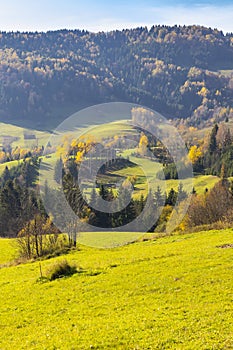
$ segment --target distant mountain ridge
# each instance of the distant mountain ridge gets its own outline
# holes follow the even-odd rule
[[[169,118],[179,118],[189,125],[202,126],[226,118],[233,115],[233,34],[224,34],[216,29],[194,26],[154,26],[150,29],[145,27],[120,31],[93,33],[77,30],[63,30],[40,33],[0,32],[0,119],[5,122],[28,123],[34,126],[53,125],[70,114],[84,107],[103,102],[118,101],[126,101],[141,104],[157,110]]]

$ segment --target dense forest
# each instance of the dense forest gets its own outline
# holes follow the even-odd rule
[[[126,101],[144,105],[163,113],[166,117],[182,119],[188,125],[203,127],[208,124],[226,119],[232,114],[233,64],[233,34],[225,34],[219,30],[196,26],[154,26],[150,28],[138,28],[129,30],[94,33],[77,30],[63,30],[40,33],[0,32],[0,116],[2,121],[31,123],[36,127],[43,127],[45,121],[54,121],[62,120],[71,113],[79,109],[96,103],[114,101]]]

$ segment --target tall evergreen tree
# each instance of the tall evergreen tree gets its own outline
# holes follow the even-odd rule
[[[61,184],[62,180],[63,172],[63,162],[61,158],[60,157],[58,161],[57,159],[54,169],[54,180],[59,184]]]
[[[172,187],[167,196],[166,202],[166,205],[175,206],[177,198],[177,193]]]
[[[154,197],[155,197],[155,203],[157,207],[161,207],[164,206],[165,202],[165,199],[163,194],[162,193],[160,186],[157,186],[157,189],[156,189]]]
[[[214,154],[217,150],[217,138],[216,140],[217,133],[219,128],[217,124],[215,124],[211,132],[210,139],[209,143],[208,148],[210,155]]]

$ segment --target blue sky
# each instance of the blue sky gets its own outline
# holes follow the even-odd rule
[[[206,0],[190,1],[179,0],[175,1],[167,0],[162,1],[154,0],[108,0],[42,0],[38,1],[28,0],[0,0],[0,30],[43,31],[67,28],[85,29],[96,32],[101,30],[108,31],[114,29],[121,29],[147,25],[149,27],[155,24],[166,24],[170,25],[177,24],[199,24],[220,29],[226,32],[233,32],[233,0],[211,1]]]

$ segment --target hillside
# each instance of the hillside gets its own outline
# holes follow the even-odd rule
[[[34,128],[52,128],[73,112],[85,107],[102,102],[117,101],[126,101],[140,104],[153,108],[169,118],[183,119],[188,124],[202,127],[210,124],[214,120],[222,120],[232,115],[233,61],[233,34],[225,35],[219,30],[196,26],[154,26],[150,28],[141,28],[119,31],[93,33],[77,30],[65,30],[43,33],[0,32],[0,116],[2,121]]]
[[[223,231],[213,231],[169,237],[135,244],[111,250],[100,250],[84,247],[66,256],[67,259],[83,267],[84,271],[71,277],[44,283],[36,282],[40,274],[38,262],[9,267],[0,269],[1,300],[0,305],[0,324],[1,330],[0,349],[17,349],[125,349],[233,349],[232,326],[232,249],[222,249],[217,246],[232,243],[232,229]],[[55,258],[42,262],[43,274],[49,265],[53,264]],[[7,248],[10,257],[10,247],[6,240],[0,240],[1,250]]]

